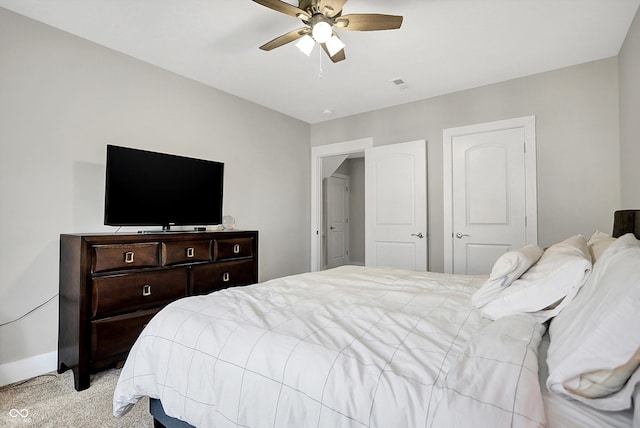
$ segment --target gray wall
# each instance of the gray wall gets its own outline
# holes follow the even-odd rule
[[[0,324],[10,323],[0,327],[0,364],[52,352],[57,349],[58,242],[60,233],[91,232],[115,232],[115,228],[103,226],[105,148],[108,143],[225,162],[224,212],[236,216],[238,228],[260,230],[260,276],[262,280],[309,270],[309,206],[310,170],[309,125],[28,19],[0,8],[0,251]],[[47,301],[45,305],[18,321],[10,322]]]
[[[311,125],[311,145],[315,146],[372,137],[375,146],[425,139],[428,143],[428,197],[429,265],[431,271],[443,271],[443,176],[442,130],[448,128],[530,115],[536,115],[539,240],[540,245],[548,245],[575,233],[582,233],[588,236],[597,228],[606,231],[611,229],[612,212],[620,205],[620,169],[617,58],[598,61],[380,110]]]
[[[350,227],[349,229],[350,255],[349,259],[351,263],[356,264],[364,265],[365,261],[365,199],[364,194],[365,190],[364,171],[364,158],[354,158],[347,161],[350,165]]]
[[[640,158],[640,19],[640,11],[639,9],[628,33],[619,55],[620,107],[620,137],[621,159],[621,209],[640,209],[640,169],[638,165]]]

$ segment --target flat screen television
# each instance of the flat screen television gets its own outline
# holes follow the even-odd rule
[[[224,163],[111,145],[107,145],[105,198],[104,225],[119,226],[162,226],[163,230],[169,230],[171,225],[210,225],[221,224],[222,216]]]

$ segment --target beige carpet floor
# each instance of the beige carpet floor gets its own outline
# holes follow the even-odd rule
[[[50,427],[54,428],[65,427],[83,428],[96,427],[125,427],[142,428],[153,427],[153,420],[149,414],[148,399],[143,399],[124,417],[117,419],[112,415],[112,396],[120,370],[112,369],[91,375],[91,387],[81,392],[74,391],[73,376],[71,369],[60,375],[54,372],[0,388],[0,427]]]

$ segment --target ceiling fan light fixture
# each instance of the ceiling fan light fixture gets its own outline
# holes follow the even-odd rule
[[[340,51],[345,48],[345,44],[335,35],[331,35],[333,36],[329,38],[325,44],[325,45],[330,56],[332,57]]]
[[[319,43],[325,43],[332,37],[332,33],[331,25],[324,21],[319,21],[313,25],[312,32],[313,39],[314,39]]]
[[[315,41],[312,37],[308,35],[304,35],[303,37],[299,39],[295,46],[303,53],[308,56],[310,55],[315,45]]]
[[[281,35],[259,47],[261,50],[270,51],[291,42],[297,41],[296,46],[309,57],[316,42],[320,43],[322,49],[334,64],[346,60],[345,45],[334,31],[336,29],[342,29],[346,31],[372,31],[397,29],[402,26],[403,16],[372,13],[343,14],[343,9],[348,0],[299,0],[293,4],[288,0],[253,0],[254,2],[280,13],[302,20],[305,26]]]

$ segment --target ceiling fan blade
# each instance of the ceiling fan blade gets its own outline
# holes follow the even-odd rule
[[[348,14],[337,18],[335,26],[342,29],[350,31],[370,31],[396,29],[400,28],[403,20],[402,16],[378,14]]]
[[[340,14],[347,0],[319,0],[319,8],[320,12],[324,14],[328,17],[334,17]]]
[[[269,51],[276,48],[296,40],[302,37],[310,32],[310,29],[307,27],[303,27],[289,32],[278,37],[277,37],[261,46],[260,47],[261,50]]]
[[[300,18],[310,19],[310,15],[306,11],[299,8],[288,3],[284,2],[280,0],[252,0],[255,2],[271,9],[288,15],[293,17]]]
[[[339,51],[333,56],[331,56],[325,44],[321,44],[321,45],[326,54],[327,54],[333,63],[336,63],[346,59],[346,56],[344,48]]]

